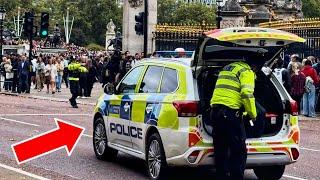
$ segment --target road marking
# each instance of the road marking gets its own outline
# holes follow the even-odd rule
[[[310,151],[316,152],[320,152],[320,150],[313,149],[309,148],[300,147],[300,149]]]
[[[0,114],[0,116],[92,116],[92,114]]]
[[[15,168],[10,166],[8,166],[4,164],[1,164],[0,162],[0,167],[4,168],[8,170],[9,170],[25,175],[30,177],[33,178],[40,180],[50,180],[48,179],[43,177],[27,172],[20,169]]]
[[[32,126],[39,127],[40,127],[40,125],[29,123],[24,122],[12,119],[5,118],[1,117],[0,119],[5,121],[9,121],[18,123]],[[84,134],[83,135],[83,136],[91,138],[94,137],[92,135]]]
[[[18,123],[32,126],[39,127],[40,125],[29,123],[25,122],[12,119],[5,118],[1,117],[1,120],[14,122]]]
[[[283,177],[284,177],[297,180],[308,180],[306,179],[297,177],[288,175],[283,175]]]
[[[83,135],[83,136],[92,138],[93,136],[92,135],[84,134]]]

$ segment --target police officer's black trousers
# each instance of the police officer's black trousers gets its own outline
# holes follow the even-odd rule
[[[79,91],[79,81],[76,81],[70,80],[70,91],[72,95],[71,99],[70,97],[70,102],[72,106],[76,106],[77,105],[76,98],[78,97]]]
[[[213,123],[213,134],[212,132],[214,148],[215,162],[218,179],[243,179],[247,156],[246,143],[245,145],[246,136],[244,124],[242,118],[242,113],[238,110],[234,110],[229,108],[225,106],[219,106],[211,109],[211,120]]]

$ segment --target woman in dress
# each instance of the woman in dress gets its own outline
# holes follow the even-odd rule
[[[56,82],[57,70],[56,66],[54,62],[54,58],[51,58],[48,62],[48,64],[46,66],[46,77],[47,89],[47,93],[49,93],[49,86],[50,88],[50,89],[53,95],[54,93],[55,95],[56,88],[55,90]]]

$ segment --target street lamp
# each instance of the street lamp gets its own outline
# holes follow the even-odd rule
[[[216,19],[217,23],[217,28],[220,29],[221,27],[221,23],[222,19],[221,14],[222,4],[223,0],[216,0],[217,8],[217,15]]]
[[[6,11],[2,5],[0,8],[0,34],[1,38],[0,41],[1,39],[0,46],[1,51],[0,54],[0,59],[2,63],[3,49],[2,51],[3,39],[3,22],[5,18],[6,12]]]

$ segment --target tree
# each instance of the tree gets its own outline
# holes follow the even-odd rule
[[[0,4],[6,8],[7,12],[6,23],[6,27],[13,28],[13,17],[17,16],[18,8],[19,6],[21,9],[21,15],[23,15],[25,11],[29,11],[33,10],[36,15],[40,15],[40,13],[45,11],[50,14],[50,25],[51,33],[56,23],[63,27],[63,18],[66,14],[67,8],[69,8],[70,16],[75,18],[73,26],[73,30],[70,41],[78,45],[84,46],[91,43],[96,43],[100,45],[105,45],[105,39],[106,25],[112,18],[117,27],[121,28],[122,22],[122,7],[118,6],[115,0],[0,0]],[[35,18],[35,25],[39,25],[39,18]]]
[[[158,23],[166,23],[175,22],[175,13],[177,10],[178,6],[178,2],[175,0],[160,0],[162,1],[158,1]]]
[[[215,16],[216,9],[214,6],[210,6],[200,3],[186,3],[182,1],[170,0],[160,0],[162,1],[158,1],[158,22],[161,23],[173,23],[200,24],[203,22],[210,23],[214,23],[216,15]]]
[[[177,10],[175,14],[176,14],[176,23],[198,24],[200,24],[203,22],[210,23],[214,23],[216,15],[215,14],[216,11],[214,7],[212,6],[205,5],[201,3],[188,3],[184,4],[181,4]]]
[[[302,10],[304,14],[304,17],[320,17],[320,0],[302,0],[303,4],[303,6]]]

